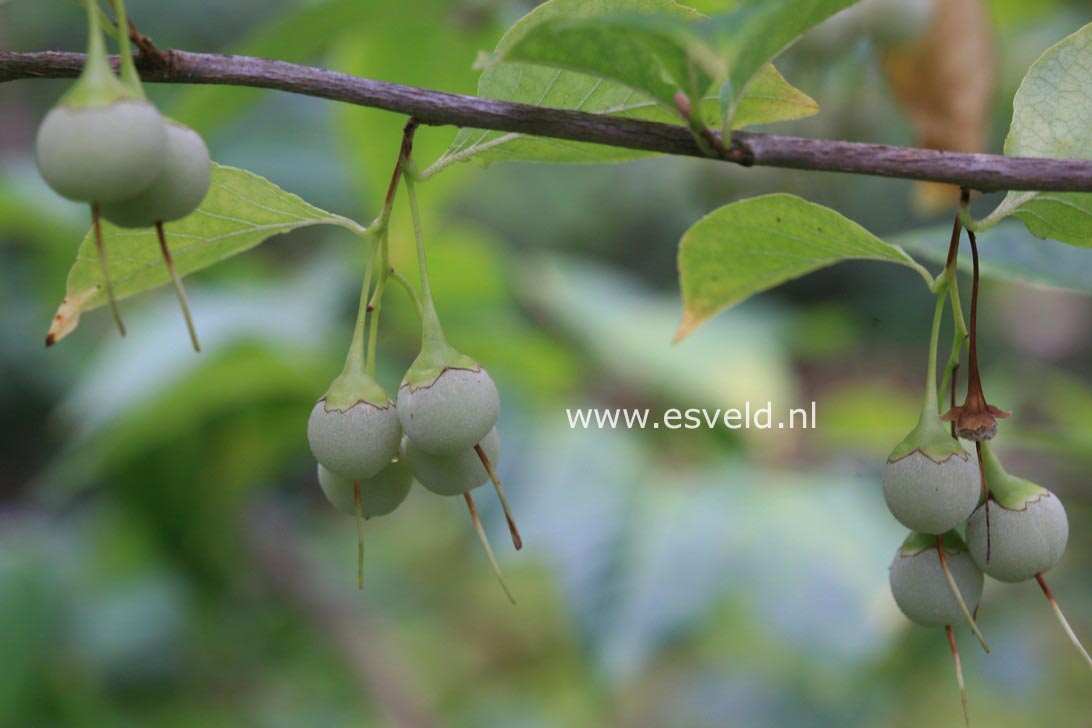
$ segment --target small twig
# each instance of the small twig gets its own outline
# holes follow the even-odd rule
[[[164,68],[143,68],[142,79],[152,82],[234,85],[273,89],[330,99],[410,115],[425,125],[451,125],[587,142],[664,154],[709,157],[686,126],[454,94],[356,77],[323,69],[262,58],[168,51],[169,64]],[[1008,190],[1092,192],[1092,161],[1057,158],[1022,158],[829,140],[823,140],[735,131],[726,146],[729,161],[750,165],[857,174],[941,182],[984,191]],[[26,78],[76,77],[83,65],[84,54],[48,51],[33,53],[0,52],[0,82]]]
[[[138,30],[130,17],[127,21],[130,39],[138,49],[138,62],[150,68],[165,69],[170,68],[170,52],[164,53],[152,42],[151,38],[145,35]]]

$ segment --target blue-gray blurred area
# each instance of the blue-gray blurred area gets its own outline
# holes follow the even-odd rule
[[[164,289],[122,302],[130,334],[121,340],[101,309],[52,350],[41,345],[87,221],[87,211],[55,196],[37,177],[32,158],[34,127],[68,82],[21,81],[0,86],[0,726],[434,725],[477,726],[909,726],[962,724],[959,697],[944,633],[909,625],[888,595],[887,565],[905,533],[885,510],[879,482],[885,456],[916,421],[933,300],[912,271],[876,263],[847,263],[765,293],[711,321],[678,346],[669,343],[681,312],[675,260],[678,237],[700,216],[730,200],[784,190],[833,207],[884,237],[929,227],[943,240],[950,211],[920,214],[909,182],[655,158],[621,165],[460,165],[419,187],[435,296],[450,342],[487,365],[503,392],[500,468],[527,546],[514,553],[492,491],[474,491],[488,532],[519,604],[511,607],[493,579],[461,499],[439,498],[417,487],[395,514],[366,523],[366,588],[355,589],[355,524],[324,502],[304,436],[308,411],[340,369],[351,332],[363,266],[363,243],[339,228],[299,230],[186,279],[205,352],[192,353],[172,291]],[[273,56],[375,78],[469,94],[477,87],[471,62],[534,4],[509,0],[129,1],[130,16],[159,46]],[[1092,303],[1080,295],[992,280],[983,283],[980,328],[985,384],[991,401],[1014,411],[996,444],[1009,468],[1053,489],[1067,505],[1072,530],[1068,553],[1048,579],[1078,634],[1092,642],[1092,489]],[[326,209],[367,221],[376,213],[395,158],[404,117],[301,97],[239,89],[161,85],[149,91],[164,111],[201,131],[218,162],[249,168]],[[1035,586],[990,583],[979,616],[994,652],[984,655],[964,626],[957,630],[972,715],[980,726],[1087,725],[1092,711],[1089,674]],[[804,42],[778,63],[785,77],[818,100],[823,114],[770,131],[911,145],[913,128],[883,80],[872,41],[852,35],[836,43]],[[999,56],[987,149],[1000,151],[1019,78],[1041,51],[1091,19],[1083,1],[988,2]],[[787,407],[817,402],[817,429],[770,431],[572,430],[568,407],[724,408],[749,401]],[[82,8],[65,0],[13,0],[0,6],[0,48],[22,50],[83,48]],[[417,327],[402,291],[393,289],[383,310],[378,378],[391,393],[416,352]],[[402,194],[391,227],[394,265],[415,277],[412,230]],[[423,167],[455,138],[452,128],[422,128],[416,150]],[[1035,240],[1046,258],[1061,245]]]

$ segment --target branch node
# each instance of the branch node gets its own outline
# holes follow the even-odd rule
[[[163,71],[173,69],[174,55],[172,51],[162,52],[153,42],[151,38],[140,32],[131,19],[127,19],[129,36],[138,49],[137,63],[151,69]]]

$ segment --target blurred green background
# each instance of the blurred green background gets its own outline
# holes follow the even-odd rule
[[[24,81],[0,89],[0,725],[904,726],[962,725],[958,694],[943,632],[913,627],[899,614],[887,589],[887,566],[904,533],[885,509],[879,485],[884,457],[915,421],[932,301],[913,272],[869,263],[843,264],[758,297],[711,322],[678,346],[668,344],[680,313],[674,260],[679,235],[705,211],[746,196],[785,190],[833,207],[882,236],[948,220],[914,212],[910,183],[661,158],[620,165],[462,165],[420,188],[435,293],[451,342],[487,365],[503,390],[501,468],[527,547],[514,554],[492,493],[478,490],[480,510],[519,605],[510,607],[489,571],[462,503],[415,490],[395,515],[367,523],[366,589],[355,590],[355,529],[320,496],[304,434],[308,409],[342,367],[363,267],[361,241],[341,230],[301,230],[190,278],[187,285],[206,353],[192,354],[171,290],[122,302],[131,335],[122,341],[100,310],[54,350],[41,343],[87,220],[85,210],[58,198],[38,179],[31,155],[35,126],[67,82]],[[371,77],[469,94],[477,87],[471,62],[534,4],[509,0],[128,1],[130,16],[161,46],[273,56]],[[1092,641],[1092,489],[1092,302],[1076,294],[987,281],[982,291],[981,343],[990,400],[1015,411],[997,443],[1010,470],[1048,485],[1065,501],[1072,525],[1068,554],[1048,578],[1077,632]],[[376,215],[405,118],[301,97],[238,89],[172,86],[149,89],[161,109],[205,134],[217,162],[249,168],[322,207],[365,221]],[[972,715],[982,726],[1087,725],[1092,708],[1087,669],[1066,641],[1035,586],[988,584],[979,621],[995,651],[984,656],[964,628],[958,630]],[[872,41],[862,35],[829,43],[817,32],[777,63],[786,77],[821,103],[819,117],[774,127],[781,133],[909,144],[914,132],[883,80]],[[785,407],[817,402],[817,430],[765,432],[572,431],[565,407],[728,407],[748,400]],[[1092,18],[1085,1],[988,2],[998,62],[987,149],[1000,151],[1019,79],[1042,50]],[[82,50],[82,10],[72,2],[19,0],[0,8],[0,48]],[[404,296],[394,289],[384,309],[379,379],[392,392],[415,353],[416,328]],[[412,234],[401,194],[392,229],[394,264],[413,275]],[[427,165],[455,138],[451,128],[423,128],[418,135],[418,161]],[[1042,257],[1073,252],[1057,243],[1041,242]]]

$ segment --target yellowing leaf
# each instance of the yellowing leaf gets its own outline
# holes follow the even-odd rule
[[[894,94],[906,111],[917,133],[917,145],[925,148],[963,152],[978,152],[984,149],[988,123],[990,102],[995,78],[995,60],[988,14],[981,0],[934,0],[932,17],[924,33],[915,39],[882,49],[882,66]],[[924,212],[951,209],[959,199],[958,187],[935,183],[915,183],[916,205]]]

